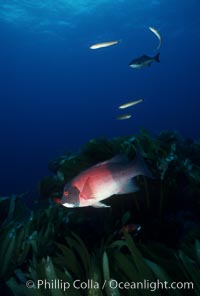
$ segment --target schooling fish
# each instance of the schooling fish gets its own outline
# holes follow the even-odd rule
[[[157,29],[153,28],[154,27],[149,27],[149,30],[154,33],[157,38],[158,38],[159,42],[157,49],[157,51],[160,47],[162,43],[162,38],[160,34]]]
[[[160,53],[159,53],[153,57],[150,57],[146,55],[142,55],[142,56],[133,60],[129,63],[129,65],[131,68],[138,69],[142,68],[146,66],[151,66],[152,62],[155,61],[159,63],[160,63],[159,57],[160,55]]]
[[[88,206],[99,207],[108,207],[104,204],[101,201],[110,197],[115,194],[125,194],[134,192],[138,190],[137,186],[132,178],[139,175],[145,175],[151,177],[151,174],[147,168],[142,158],[138,152],[136,158],[132,161],[128,161],[126,157],[120,155],[106,161],[98,163],[97,165],[93,166],[82,172],[64,186],[64,190],[62,198],[60,201],[55,201],[62,204],[63,206],[71,208],[76,207],[84,207]]]
[[[133,116],[130,114],[122,114],[124,115],[117,116],[116,119],[119,120],[125,120],[130,118]]]
[[[105,42],[94,44],[89,47],[91,49],[97,49],[107,47],[114,45],[115,45],[121,42],[121,40],[114,40],[116,41],[111,41]]]
[[[134,101],[128,102],[119,106],[118,108],[120,109],[124,109],[135,105],[144,101],[144,99],[138,99],[140,100],[136,100]]]

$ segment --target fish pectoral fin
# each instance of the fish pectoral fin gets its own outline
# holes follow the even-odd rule
[[[95,202],[97,203],[91,205],[91,206],[96,208],[100,208],[111,207],[101,202]]]
[[[91,179],[89,176],[86,181],[80,194],[81,194],[82,198],[86,199],[90,199],[90,196],[92,200],[93,192],[91,186]]]
[[[80,192],[79,197],[86,200],[92,200],[95,198],[93,197],[89,197],[85,195],[82,193],[81,194]]]
[[[139,189],[134,180],[132,179],[129,180],[122,186],[118,192],[118,194],[126,194],[135,192],[139,190]]]

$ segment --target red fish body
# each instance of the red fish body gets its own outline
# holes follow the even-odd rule
[[[138,190],[137,186],[132,178],[138,175],[146,175],[151,176],[151,174],[144,163],[143,159],[139,156],[136,157],[134,161],[129,162],[125,157],[121,156],[117,156],[107,161],[102,162],[82,172],[72,180],[65,185],[63,194],[61,202],[63,206],[70,207],[83,207],[87,206],[102,207],[106,207],[106,205],[100,202],[105,199],[106,199],[115,194],[124,194],[134,192]]]

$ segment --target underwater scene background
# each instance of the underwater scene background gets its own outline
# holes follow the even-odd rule
[[[199,0],[56,0],[20,0],[6,1],[0,0],[0,115],[1,152],[0,157],[0,291],[2,295],[109,295],[200,295],[200,143],[199,134],[200,120],[199,116],[200,22],[199,16],[200,4]],[[87,169],[114,159],[121,154],[131,163],[139,154],[150,174],[135,174],[134,181],[138,188],[136,192],[121,190],[104,201],[107,208],[82,207],[68,208],[56,203],[65,193],[65,185]],[[142,99],[141,103],[124,110],[118,109],[121,104]],[[91,45],[117,41],[116,45],[93,49]],[[127,113],[133,116],[127,119],[120,116]],[[158,51],[158,37],[162,38],[161,45]],[[160,63],[153,58],[160,53]],[[154,28],[159,35],[153,34],[149,28]],[[139,69],[130,68],[134,63]],[[167,281],[167,288],[162,286]]]

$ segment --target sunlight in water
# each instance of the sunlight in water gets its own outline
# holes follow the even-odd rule
[[[119,5],[124,5],[124,8],[131,5],[134,9],[135,13],[137,9],[146,9],[159,3],[160,0],[93,0],[35,0],[22,0],[2,1],[0,0],[0,20],[5,21],[9,23],[28,24],[38,27],[46,25],[51,25],[70,26],[70,21],[75,17],[81,17],[81,15],[87,15],[94,16],[94,10],[96,14],[103,13],[108,10],[112,11],[112,15],[119,12],[120,10],[123,11],[121,8],[117,9]]]
[[[22,22],[35,19],[47,17],[53,17],[53,16],[57,18],[60,14],[64,16],[64,15],[75,14],[89,13],[98,6],[104,4],[108,4],[112,2],[112,0],[100,0],[96,1],[92,0],[56,0],[58,1],[50,0],[43,1],[39,0],[13,0],[12,2],[2,3],[0,1],[0,18],[8,22]],[[123,0],[116,0],[115,2],[123,2]]]

